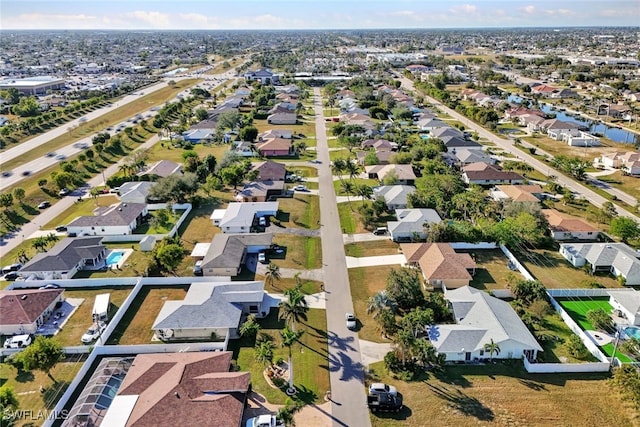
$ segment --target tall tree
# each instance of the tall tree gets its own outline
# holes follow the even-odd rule
[[[422,306],[425,300],[421,288],[421,280],[417,270],[404,267],[396,269],[392,269],[388,276],[386,289],[388,296],[397,302],[399,309],[407,312],[416,307]]]
[[[388,309],[391,313],[395,313],[397,309],[397,303],[391,298],[390,298],[385,290],[383,290],[378,292],[372,296],[368,299],[367,312],[369,314],[373,313],[374,320],[380,316],[381,312]]]
[[[12,427],[17,421],[18,418],[14,417],[14,412],[19,408],[19,402],[15,393],[12,387],[6,384],[0,386],[0,426]]]
[[[19,353],[18,357],[26,370],[36,369],[46,373],[55,384],[57,380],[51,375],[51,371],[60,361],[64,360],[65,356],[61,344],[55,339],[42,336],[37,336],[32,344]]]
[[[280,308],[279,317],[291,325],[291,329],[295,331],[295,323],[301,320],[307,320],[307,313],[309,309],[308,304],[303,293],[301,291],[299,287],[294,287],[296,288],[287,289],[284,293],[288,300],[282,300],[279,305]]]
[[[500,347],[498,343],[494,342],[493,338],[487,343],[485,343],[484,347],[484,351],[489,353],[490,355],[490,360],[491,362],[494,354],[499,355],[500,351],[501,351]]]
[[[288,391],[291,393],[295,393],[295,389],[293,385],[293,373],[292,348],[296,341],[303,335],[304,331],[299,331],[297,332],[293,330],[287,325],[280,333],[281,338],[282,342],[282,346],[288,348],[288,363],[289,383],[289,387]]]
[[[269,287],[276,287],[275,285],[281,278],[279,267],[275,263],[270,263],[267,267],[265,274],[265,284]]]

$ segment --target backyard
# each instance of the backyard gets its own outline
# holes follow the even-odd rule
[[[519,360],[512,363],[481,366],[447,366],[441,374],[427,374],[414,382],[403,382],[387,374],[382,363],[373,364],[370,380],[393,384],[403,396],[406,408],[398,414],[370,415],[373,427],[416,426],[425,426],[437,420],[437,425],[450,426],[473,426],[484,425],[525,426],[577,425],[592,426],[598,425],[633,426],[637,421],[637,416],[629,404],[623,401],[618,393],[609,383],[607,374],[569,374],[533,375],[526,373]]]
[[[80,369],[86,358],[87,354],[75,354],[67,357],[64,361],[57,364],[50,374],[58,382],[54,383],[43,371],[22,371],[6,363],[0,363],[0,385],[9,385],[15,393],[19,403],[18,409],[22,411],[32,411],[33,417],[37,417],[38,413],[45,410],[52,410]],[[34,420],[28,415],[14,425],[19,426],[35,426],[34,421],[38,421],[37,426],[43,420],[42,418]]]
[[[151,328],[164,303],[169,300],[183,300],[186,295],[189,285],[183,286],[173,286],[159,287],[143,286],[118,325],[109,338],[107,344],[113,345],[118,344],[122,345],[141,344],[147,344],[152,343],[153,332]]]
[[[132,288],[128,287],[119,287],[117,288],[104,288],[66,289],[64,293],[65,298],[80,298],[84,300],[71,317],[66,322],[61,330],[55,337],[64,346],[75,346],[82,345],[80,339],[93,322],[92,317],[92,311],[96,294],[110,293],[110,299],[109,318],[112,318],[130,293]]]
[[[298,391],[295,399],[306,403],[321,402],[324,395],[330,389],[326,325],[326,314],[324,310],[312,309],[307,313],[308,321],[296,323],[296,330],[305,331],[298,343],[294,344],[292,349],[294,376],[294,383]],[[284,391],[270,386],[266,381],[263,374],[266,366],[256,362],[255,349],[255,339],[243,338],[238,340],[232,340],[229,344],[229,350],[233,351],[239,371],[250,371],[253,389],[265,397],[271,404],[285,404],[289,398]],[[278,309],[274,307],[266,318],[258,321],[262,328],[260,332],[268,334],[277,346],[274,352],[274,362],[281,358],[286,361],[288,357],[288,350],[281,346],[280,332],[284,326],[284,322],[278,319]]]
[[[591,297],[587,298],[556,298],[557,302],[561,305],[570,317],[585,331],[592,331],[596,329],[587,318],[587,312],[592,310],[603,309],[610,314],[613,309],[609,302],[609,297]],[[604,354],[610,357],[614,354],[614,343],[609,343],[599,347]],[[616,355],[622,362],[629,362],[633,361],[617,350]]]
[[[500,249],[494,249],[492,250],[479,250],[473,251],[477,265],[476,272],[471,283],[472,286],[478,289],[484,290],[505,289],[511,278],[514,277],[521,278],[520,274],[517,270],[513,271],[508,267],[509,261]]]
[[[621,287],[620,283],[608,274],[600,273],[594,275],[590,275],[582,269],[573,267],[560,253],[554,250],[539,249],[529,250],[525,255],[517,254],[518,259],[522,262],[530,273],[548,288],[584,288],[593,287],[595,283],[607,288],[617,288]]]

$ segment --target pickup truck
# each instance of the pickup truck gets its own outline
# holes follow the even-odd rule
[[[372,412],[384,411],[385,412],[399,412],[402,408],[403,404],[403,400],[401,395],[392,395],[388,393],[380,393],[378,394],[371,394],[367,396],[367,404],[369,408]]]

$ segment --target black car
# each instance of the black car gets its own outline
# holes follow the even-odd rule
[[[39,210],[40,209],[45,209],[51,206],[50,202],[48,201],[43,201],[37,206]]]
[[[9,171],[4,171],[1,173],[2,177],[8,177],[12,175],[13,174]]]
[[[367,395],[367,404],[369,408],[372,412],[382,411],[387,412],[399,412],[402,408],[403,404],[403,400],[401,395],[393,395],[389,393],[383,393],[379,394]]]
[[[8,281],[13,281],[17,279],[18,277],[18,273],[16,272],[10,272],[4,275],[4,279]]]
[[[56,227],[56,232],[65,232],[67,231],[67,227],[63,225]]]
[[[29,171],[23,171],[22,174],[22,176],[28,176],[32,173]]]

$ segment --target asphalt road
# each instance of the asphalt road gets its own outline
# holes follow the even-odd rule
[[[460,122],[470,129],[477,132],[480,136],[492,142],[505,151],[510,153],[530,165],[541,173],[546,176],[553,175],[557,177],[557,182],[573,192],[582,196],[588,200],[597,207],[601,207],[608,200],[587,187],[561,174],[545,163],[513,146],[513,141],[499,137],[433,98],[424,95],[425,99],[436,107]],[[621,207],[616,205],[616,209],[619,215],[628,217],[640,222],[640,218],[632,213]],[[412,81],[404,77],[400,77],[403,88],[407,90],[415,91]],[[617,196],[619,196],[615,193],[611,193]],[[609,189],[602,188],[606,191]]]
[[[364,381],[364,368],[362,364],[357,332],[346,329],[345,314],[354,310],[351,296],[341,228],[331,170],[322,103],[319,88],[314,88],[314,101],[316,120],[317,158],[322,162],[317,165],[320,199],[321,228],[323,267],[325,275],[325,289],[327,297],[326,309],[333,425],[338,426],[366,427],[371,425],[366,400]]]

